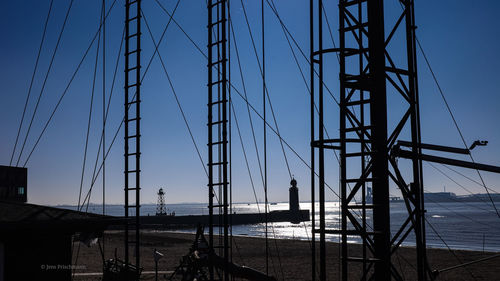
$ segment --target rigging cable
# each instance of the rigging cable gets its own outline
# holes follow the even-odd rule
[[[95,177],[94,177],[88,192],[83,202],[90,198],[91,193],[94,185],[101,170],[102,170],[103,165],[102,161],[100,165],[100,166]],[[124,119],[123,117],[117,129],[110,145],[106,153],[106,155],[105,160],[111,149],[111,148],[115,141],[120,130],[124,123]],[[155,51],[152,56],[151,56],[147,66],[141,78],[141,83],[143,82],[155,56],[157,54],[157,50],[155,50]],[[171,21],[172,17],[171,17],[163,31],[162,35],[159,41],[158,42],[158,46],[160,45],[163,39],[167,29]],[[174,14],[177,9],[177,7],[180,1],[181,0],[178,0],[178,1],[174,10],[173,12]],[[136,94],[135,92],[131,100],[135,99]],[[108,13],[114,5],[116,1],[117,0],[114,0],[113,4]],[[117,65],[115,68],[115,75],[116,73]],[[113,81],[113,86],[114,84],[114,79]],[[109,103],[108,105],[108,110],[109,108]],[[123,44],[123,40],[122,38],[122,42]],[[95,36],[94,39],[95,41]],[[90,50],[90,45],[89,48]],[[117,63],[118,65],[118,60]],[[96,162],[97,164],[97,159]],[[89,203],[88,201],[87,204]]]
[[[61,103],[80,68],[94,43],[99,31],[102,28],[99,26],[98,30],[95,34],[83,56],[72,75],[68,83],[58,101],[55,107],[51,113],[35,143],[33,147],[23,165],[25,167],[29,160],[32,154],[36,148],[40,141],[47,128],[55,114],[58,108]],[[106,19],[109,14],[117,0],[114,0],[106,15]]]
[[[162,68],[167,78],[168,82],[173,94],[182,117],[190,136],[205,173],[208,178],[208,173],[204,164],[200,151],[196,142],[195,141],[194,136],[187,120],[187,118],[181,105],[177,94],[170,76],[167,70],[162,57],[158,49],[159,45],[156,42],[153,35],[145,15],[141,9],[141,13],[147,28],[152,41],[155,47],[156,52],[160,61]]]
[[[280,17],[276,7],[274,4],[274,1],[270,2],[266,0],[268,4],[279,21],[282,28],[290,37],[292,41],[297,48],[308,64],[310,64],[309,60],[302,49],[288,29]],[[349,112],[347,112],[347,118],[351,125],[356,126],[360,126],[358,121],[354,115],[353,115]],[[339,103],[338,99],[334,96],[332,92],[323,80],[322,86],[327,90],[327,91],[330,96],[334,101],[338,106],[340,104]],[[314,69],[314,74],[319,77],[319,73],[315,70]],[[339,161],[335,151],[334,152],[336,157],[338,161]],[[359,132],[356,132],[357,134],[361,136]],[[333,39],[332,37],[332,42],[334,42]],[[323,10],[324,12],[324,7]],[[356,122],[357,124],[354,123]]]
[[[117,62],[115,66],[115,72],[112,83],[110,96],[108,100],[108,103],[106,115],[106,120],[109,110],[109,105],[113,91],[115,81],[119,58],[121,53],[121,49],[122,47],[125,34],[125,28],[123,28],[122,36],[122,40],[118,54],[118,57]],[[96,177],[96,174],[95,176],[98,159],[98,156],[97,156],[96,161],[94,166],[94,170],[92,180],[92,187]],[[151,57],[146,68],[145,73],[147,73],[156,53],[156,51]],[[164,29],[161,37],[159,42],[161,42],[170,23],[170,19],[169,21]],[[174,14],[175,12],[180,1],[181,0],[178,0],[174,9]],[[96,154],[99,155],[100,153],[101,147],[101,143],[99,143],[98,153]],[[144,74],[143,77],[141,81],[141,83],[145,76]],[[103,164],[101,164],[100,169],[101,169]],[[134,97],[132,98],[135,98],[135,94]],[[118,128],[121,128],[121,124],[120,127]],[[104,149],[103,152],[104,154]]]
[[[159,5],[164,12],[172,18],[172,20],[176,25],[192,44],[199,52],[203,56],[207,59],[207,56],[201,49],[198,45],[180,25],[172,16],[172,14],[157,0],[155,0]],[[297,152],[286,140],[282,138],[275,128],[270,125],[267,121],[266,124],[273,133],[278,136],[279,140],[283,142],[285,146],[289,148],[296,157],[309,169],[311,169],[311,167]],[[258,117],[263,120],[262,116],[241,92],[231,83],[231,88],[235,91]],[[326,182],[325,184],[335,196],[340,198],[337,192],[335,192]],[[291,37],[296,45],[295,39]],[[299,50],[303,53],[301,49],[299,46]],[[331,93],[327,87],[325,88]],[[318,177],[317,173],[314,174]],[[290,34],[288,30],[286,32]],[[334,100],[336,98],[332,96]]]
[[[446,107],[459,134],[462,142],[466,150],[468,148],[467,144],[456,119],[449,105],[442,89],[432,68],[425,52],[416,34],[415,37],[418,47],[422,54],[428,68],[430,72],[437,87],[441,97],[444,102]],[[482,185],[485,189],[492,205],[493,206],[498,217],[500,218],[500,214],[492,198],[488,188],[486,185],[484,180],[479,170],[480,169],[475,169],[482,183]],[[469,156],[472,162],[472,163],[476,163],[474,159],[471,152],[469,152]],[[404,9],[402,3],[400,3],[401,8]]]
[[[229,198],[229,238],[230,262],[233,262],[233,251],[232,247],[233,243],[233,223],[232,219],[233,209],[232,210],[233,204],[233,193],[232,186],[233,188],[232,165],[232,117],[231,112],[232,104],[231,87],[228,87],[228,96],[229,106],[228,110],[229,116],[228,115],[229,123]],[[231,41],[232,25],[228,25],[228,34],[227,38],[228,42],[228,84],[231,84]],[[227,1],[228,11],[228,22],[231,23],[231,10],[230,1]],[[235,244],[236,248],[239,254],[238,246]]]
[[[250,112],[250,108],[249,103],[246,103],[246,107],[250,122],[251,132],[252,132],[253,140],[256,152],[257,160],[259,167],[261,177],[263,180],[263,174],[259,155],[258,148],[256,141],[255,132],[253,125],[252,118]],[[233,30],[232,36],[233,34],[234,43],[240,75],[241,80],[244,94],[247,100],[247,92],[243,75],[239,54],[236,37]],[[247,168],[250,178],[259,214],[261,214],[260,208],[256,194],[254,185],[247,159],[245,159],[247,166]],[[240,139],[243,151],[246,157],[246,152],[243,145],[240,132]],[[271,223],[274,239],[276,236],[274,229],[274,225]],[[271,255],[271,261],[274,266],[274,262]],[[278,248],[278,247],[275,240],[275,247]],[[231,27],[233,22],[230,22]],[[237,121],[236,116],[234,116],[236,121]],[[282,271],[281,269],[282,276],[284,276]],[[234,112],[234,106],[232,106]],[[231,29],[234,30],[234,28]],[[264,179],[263,183],[264,185]]]
[[[93,73],[91,94],[87,128],[85,143],[84,152],[80,184],[77,210],[81,211],[80,204],[84,177],[87,157],[89,136],[91,125],[95,88],[97,72],[99,57],[101,38],[101,29],[99,29],[98,34],[98,40],[96,48],[96,54]],[[101,5],[99,24],[101,27],[103,24],[104,11],[104,7],[105,6]],[[78,243],[77,251],[76,254],[75,263],[77,265],[81,246],[81,243]],[[73,256],[73,251],[75,240],[72,243],[72,250],[71,252]],[[72,278],[74,278],[74,274],[76,273],[76,269],[72,271]],[[88,204],[85,212],[87,213],[88,209]],[[89,200],[90,203],[90,197]],[[103,264],[104,267],[104,261]]]
[[[194,136],[187,120],[187,118],[181,105],[177,94],[173,86],[172,82],[163,62],[161,55],[158,50],[159,44],[156,44],[156,41],[153,36],[151,32],[150,31],[150,35],[155,47],[155,52],[157,53],[158,57],[159,58],[165,73],[170,86],[178,107],[190,136],[192,142],[195,147],[198,157],[199,158],[205,173],[208,178],[208,173],[204,164],[204,162],[199,149],[198,146],[195,141]],[[148,29],[149,32],[150,28],[147,21],[143,11],[141,11],[141,13],[145,20],[146,26]]]
[[[260,205],[258,201],[258,200],[254,183],[249,164],[248,159],[244,145],[240,129],[238,120],[235,111],[234,106],[231,102],[231,105],[232,109],[238,134],[245,162],[251,185],[256,202],[257,209],[259,214],[261,214]]]
[[[105,190],[106,186],[105,169],[105,150],[106,146],[105,142],[106,122],[106,63],[106,23],[104,18],[106,9],[105,10],[106,4],[105,0],[102,0],[101,16],[103,28],[102,38],[103,42],[102,55],[102,148],[103,146],[102,155],[103,164],[102,185],[102,213],[104,217],[106,213],[105,202]],[[102,237],[102,247],[100,247],[102,255],[103,265],[103,272],[105,272],[105,233],[103,230]],[[101,244],[98,245],[101,246]]]
[[[449,105],[442,89],[432,68],[428,59],[418,38],[416,36],[416,41],[426,63],[426,64],[430,71],[434,81],[443,100],[447,109],[459,134],[463,144],[466,149],[468,148],[467,144],[459,126],[453,113]],[[491,195],[479,170],[480,169],[475,169],[481,181],[482,185],[485,189],[491,203],[495,210],[498,217],[500,218],[500,213],[495,204]],[[475,163],[474,157],[473,157],[471,152],[469,152],[469,156],[472,162]]]
[[[452,253],[452,254],[459,263],[459,264],[463,264],[463,261],[458,256],[450,247],[445,241],[442,237],[437,231],[432,224],[428,221],[426,217],[424,217],[424,218],[427,223],[438,237],[445,245],[450,253]],[[473,279],[477,281],[476,277],[473,274],[469,269],[465,268],[464,268],[471,276]]]
[[[65,18],[60,32],[58,36],[57,42],[52,55],[47,72],[46,73],[39,96],[38,96],[36,104],[34,109],[33,114],[28,127],[18,158],[16,164],[17,167],[25,147],[27,139],[29,135],[37,110],[47,82],[55,57],[57,53],[58,49],[66,24],[68,20],[69,16],[74,0],[71,0],[68,8],[66,12]]]
[[[106,145],[105,144],[106,114],[106,60],[106,24],[104,19],[105,13],[105,0],[102,0],[102,20],[103,30],[102,35],[103,41],[102,56],[102,144],[103,148],[102,152],[103,162],[103,168],[102,183],[103,187],[102,200],[102,212],[105,216],[105,158],[104,160],[105,153],[105,149]],[[104,247],[104,239],[103,241],[103,249]]]
[[[93,187],[104,165],[104,162],[111,148],[106,149],[102,147],[103,143],[99,141],[99,145],[94,165],[91,183],[91,188]],[[108,115],[112,97],[114,92],[114,86],[116,78],[118,67],[121,55],[121,52],[124,40],[125,34],[125,30],[123,27],[122,37],[116,60],[110,92],[106,109],[105,119],[105,123],[107,123]],[[103,161],[102,161],[98,171],[96,172],[101,152],[101,149],[103,149]],[[113,144],[121,127],[121,125],[117,131],[112,140],[111,144]],[[101,141],[103,137],[102,132],[100,137]],[[86,202],[87,196],[83,202]]]
[[[310,93],[309,85],[307,83],[303,72],[300,66],[294,51],[289,40],[288,36],[282,27],[284,34],[289,46],[292,53],[294,59],[297,65],[308,92]],[[250,112],[250,109],[247,102],[246,106],[250,121],[250,125],[252,129],[252,134],[254,138],[255,147],[257,151],[257,160],[259,164],[259,168],[260,167],[260,163],[259,156],[256,143],[255,142],[255,134],[253,128],[253,124]],[[238,63],[240,67],[240,72],[242,79],[243,91],[245,95],[246,100],[247,98],[246,89],[239,59],[239,55],[238,57]],[[312,248],[312,244],[310,240],[305,222],[303,221],[302,223],[306,231],[307,240]],[[235,42],[235,48],[238,56],[238,51],[236,43],[236,39]],[[325,127],[325,132],[328,134]],[[235,37],[234,32],[233,33],[233,37]],[[230,24],[232,25],[232,21]]]
[[[175,99],[178,107],[182,116],[187,129],[190,135],[190,137],[192,141],[201,163],[205,173],[208,178],[208,173],[205,166],[197,144],[196,143],[190,127],[183,109],[181,105],[169,74],[168,73],[160,53],[158,50],[157,54],[160,61],[165,74]],[[142,10],[141,12],[143,17],[147,28],[152,40],[155,47],[156,49],[158,46],[151,32],[145,16]],[[217,200],[218,202],[218,197]]]
[[[257,160],[258,165],[262,182],[264,185],[264,178],[261,164],[260,155],[256,139],[255,131],[253,123],[253,119],[251,115],[250,108],[246,103],[246,107],[252,134],[253,142],[256,154]],[[245,81],[243,77],[243,72],[240,59],[238,47],[236,37],[234,32],[234,28],[231,28],[235,50],[236,55],[238,64],[241,82],[242,83],[243,93],[246,99],[248,99],[246,86]],[[230,21],[230,25],[232,26],[232,21]]]
[[[117,57],[111,85],[110,93],[108,99],[105,116],[104,119],[104,124],[106,125],[109,112],[109,109],[114,90],[114,86],[119,62],[121,56],[121,52],[124,40],[125,34],[125,28],[123,28],[121,40],[119,49],[117,53]],[[102,147],[104,143],[100,142],[99,145],[93,171],[92,180],[92,184],[96,179],[96,172],[97,164],[99,160],[99,156],[101,152],[101,149],[103,149],[103,159],[105,159],[106,154],[106,150]],[[103,139],[103,135],[101,132],[101,137],[99,138]]]
[[[269,262],[268,258],[269,254],[268,237],[268,201],[267,178],[267,149],[266,126],[266,104],[265,91],[266,87],[265,82],[265,44],[264,21],[264,9],[263,0],[261,0],[261,24],[262,46],[262,68],[261,72],[262,78],[262,89],[263,111],[263,123],[264,121],[263,130],[263,150],[264,172],[264,185],[265,207],[265,230],[266,264],[266,274],[269,275]]]
[[[305,79],[304,75],[292,46],[288,37],[292,35],[287,34],[284,24],[281,25],[285,37],[287,41],[293,57],[298,68],[309,95],[311,95],[311,91]],[[338,105],[338,103],[332,93],[328,88],[324,82],[323,83],[323,84],[330,94],[330,95],[335,101]],[[340,163],[340,160],[336,151],[334,149],[333,151],[334,155],[338,163]],[[324,125],[323,129],[328,139],[330,139],[330,137],[328,131]],[[277,9],[274,3],[274,1],[271,1],[273,7],[272,7],[276,12],[277,15]],[[316,104],[314,103],[313,105],[316,112],[319,114],[319,111]],[[335,43],[333,37],[333,36],[330,32],[331,39],[333,43],[333,44],[335,48]],[[323,12],[326,19],[326,13],[323,5]],[[349,190],[352,190],[351,185],[347,184]],[[339,197],[337,193],[333,192],[337,197]],[[356,203],[357,203],[356,199],[354,198],[353,198]],[[318,74],[315,70],[315,74],[318,75]],[[351,122],[352,124],[352,120],[350,120]],[[331,188],[329,189],[333,191]]]
[[[251,29],[246,11],[245,5],[243,4],[243,0],[240,0],[243,9],[245,20],[249,34],[251,40],[254,53],[256,58],[260,73],[264,81],[265,77],[265,70],[263,69],[265,66],[263,61],[261,66],[254,38]],[[269,92],[267,86],[263,81],[263,86],[265,95],[267,98],[273,119],[274,123],[275,123],[276,129],[279,133],[279,127],[278,127],[271,100],[270,99]],[[292,175],[290,169],[287,158],[282,141],[280,139],[280,143],[287,168],[290,179],[292,179]]]
[[[9,166],[12,165],[13,158],[16,150],[20,134],[24,120],[24,118],[26,113],[27,105],[28,105],[34,80],[38,66],[39,61],[42,49],[46,34],[46,32],[53,4],[53,0],[51,0],[47,14],[45,22],[41,41],[39,47],[37,56],[33,72],[30,83],[22,115],[17,134],[14,146],[10,160],[9,165]]]
[[[94,67],[91,94],[90,101],[90,105],[88,117],[86,137],[85,142],[84,153],[81,176],[79,192],[78,207],[79,212],[80,208],[81,197],[84,179],[86,163],[88,147],[89,138],[91,126],[92,115],[95,89],[97,69],[99,56],[101,37],[101,28],[99,31],[97,46],[96,49],[96,57]],[[102,22],[102,16],[100,20]]]

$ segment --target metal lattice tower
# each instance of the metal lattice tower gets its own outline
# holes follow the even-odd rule
[[[314,240],[319,234],[319,280],[326,280],[328,256],[325,247],[326,235],[341,235],[341,274],[344,281],[356,279],[382,281],[403,279],[391,259],[403,241],[413,238],[416,245],[415,256],[419,281],[432,279],[426,256],[421,160],[413,159],[410,167],[411,175],[405,178],[394,159],[388,154],[403,131],[411,137],[412,150],[415,155],[420,153],[420,132],[415,44],[415,26],[413,0],[399,1],[403,12],[387,22],[395,23],[386,37],[384,30],[384,0],[339,0],[339,28],[340,46],[327,47],[323,45],[323,17],[324,9],[322,0],[310,0],[311,59],[311,117],[312,163],[318,155],[319,228],[316,227],[316,219],[313,215],[313,234]],[[325,57],[339,64],[340,98],[339,102],[340,124],[340,135],[338,139],[325,139],[324,130],[326,113],[324,103]],[[333,150],[340,152],[340,189],[341,221],[339,228],[327,227],[325,220],[325,155],[325,150]],[[390,228],[389,186],[394,186],[400,189],[408,213],[404,223],[395,229]],[[388,94],[399,97],[398,106],[404,106],[404,114],[398,117],[390,116],[399,122],[388,124]],[[347,237],[358,237],[362,242],[362,256],[353,257]],[[393,59],[393,48],[406,51],[397,60]],[[315,175],[312,171],[312,200],[314,209],[315,191]],[[371,203],[367,199],[367,191],[371,187],[373,198]],[[315,277],[316,259],[313,250],[313,281]],[[318,106],[319,117],[316,122],[314,103]],[[403,34],[402,39],[394,40],[395,34]]]
[[[224,261],[224,268],[228,268],[228,264],[230,260],[229,221],[229,200],[228,151],[228,114],[229,110],[228,85],[228,19],[228,0],[209,0],[208,5],[208,98],[208,162],[209,230],[209,246],[212,251],[222,257]],[[209,259],[209,280],[230,280],[229,274],[226,269],[221,272],[214,267],[212,255]],[[218,237],[214,237],[214,231],[218,231]]]
[[[157,194],[158,196],[158,200],[157,204],[156,215],[159,216],[166,215],[166,210],[165,201],[164,197],[165,193],[163,190],[163,188],[160,188]]]
[[[140,104],[141,100],[140,89],[140,73],[141,63],[140,59],[141,49],[141,0],[126,0],[125,9],[125,83],[124,88],[125,96],[124,137],[125,149],[124,153],[125,161],[124,173],[125,179],[124,193],[125,191],[125,216],[126,220],[125,227],[125,264],[129,267],[129,263],[135,267],[130,268],[136,271],[136,275],[133,279],[139,278],[140,264],[140,153]],[[130,260],[130,248],[134,249],[135,263]],[[130,216],[135,218],[129,221]],[[132,229],[133,235],[130,234]]]

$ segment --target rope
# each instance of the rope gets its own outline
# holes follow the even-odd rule
[[[448,250],[455,258],[460,264],[463,264],[463,262],[457,255],[449,246],[446,242],[441,236],[430,222],[424,216],[424,218],[427,223],[438,237],[445,245]],[[470,274],[473,279],[477,281],[476,277],[475,277],[471,271],[466,268],[464,269]]]
[[[65,28],[72,6],[74,0],[71,0],[68,8],[66,12],[65,18],[60,32],[58,36],[57,42],[52,55],[47,72],[46,73],[39,96],[38,96],[37,100],[32,117],[29,124],[19,155],[18,160],[17,158],[16,166],[18,166],[21,157],[25,147],[27,139],[29,135],[39,104],[45,88],[46,83],[48,79],[48,77],[52,68],[53,63]]]
[[[46,34],[47,27],[51,12],[53,3],[53,0],[51,0],[45,22],[41,41],[39,47],[37,56],[33,72],[31,79],[30,84],[23,111],[16,138],[15,143],[10,160],[9,165],[9,166],[12,165],[13,158],[16,150],[19,138],[27,107],[31,93],[32,88],[34,80],[38,66],[39,60],[41,53]]]
[[[288,144],[288,142],[279,135],[276,129],[267,122],[265,123],[273,133],[277,135],[281,142],[283,140],[284,145],[289,148],[302,163],[309,169],[312,169],[307,162],[297,153],[295,149]],[[187,38],[203,57],[207,58],[207,56],[188,34],[172,16],[172,20]],[[243,94],[232,84],[230,84],[231,88],[238,94],[250,108],[259,118],[263,120],[262,115],[257,111]],[[163,5],[156,0],[162,9],[167,15],[171,16],[171,13],[163,7]],[[326,182],[325,184],[335,196],[340,197]],[[318,176],[316,172],[314,172],[316,176]],[[293,37],[290,38],[294,41]],[[326,88],[328,91],[330,89]],[[283,27],[286,29],[286,26]],[[286,32],[291,34],[288,31]],[[298,49],[303,51],[300,48]]]
[[[117,54],[117,56],[111,87],[110,94],[108,98],[108,102],[107,104],[106,111],[104,119],[104,126],[107,122],[107,117],[109,112],[109,108],[111,103],[111,99],[113,94],[114,88],[114,83],[115,83],[118,66],[119,61],[123,44],[125,33],[125,28],[123,28],[122,34],[122,38],[120,44],[119,50]],[[103,149],[103,160],[106,156],[105,151],[107,151],[103,147],[104,132],[101,132],[100,140],[94,165],[92,177],[92,183],[95,182],[96,178],[96,174],[97,164],[98,164],[101,152],[101,149]],[[104,161],[101,167],[104,171],[103,165],[104,167]]]
[[[253,142],[255,149],[258,164],[261,178],[263,185],[264,183],[264,178],[261,164],[260,155],[258,148],[255,134],[255,130],[253,124],[253,119],[250,112],[250,108],[248,104],[246,104],[246,107],[249,120],[252,134]],[[239,70],[244,96],[248,99],[246,87],[241,64],[238,47],[236,37],[234,33],[234,28],[232,28],[232,33],[234,40],[233,39]],[[231,27],[232,25],[232,20],[230,23]]]
[[[172,83],[172,81],[167,71],[161,55],[158,50],[159,45],[157,45],[150,28],[146,18],[143,12],[141,11],[142,16],[144,17],[145,23],[149,33],[152,40],[161,63],[163,69],[166,76],[175,99],[178,107],[182,116],[184,122],[188,131],[196,151],[205,173],[208,178],[208,173],[205,166],[199,149],[198,146],[195,141],[194,136],[187,120],[187,118],[181,105],[178,96]]]
[[[268,256],[269,258],[268,233],[268,202],[267,169],[267,145],[266,128],[265,124],[266,120],[266,104],[265,91],[266,87],[265,72],[265,41],[264,18],[264,9],[263,0],[261,0],[261,19],[262,61],[261,76],[262,74],[262,90],[263,112],[263,123],[264,121],[263,130],[263,141],[264,175],[264,186],[265,208],[265,230],[266,262],[266,274],[269,275],[269,263]],[[245,17],[250,34],[251,32],[245,12]],[[252,43],[254,46],[254,52],[255,50],[255,46],[251,35]],[[242,0],[241,0],[242,5],[244,12],[245,10],[244,6]]]
[[[252,119],[250,112],[250,107],[249,103],[246,104],[247,112],[249,117],[251,130],[253,138],[254,146],[256,151],[257,161],[259,166],[260,174],[264,185],[264,178],[263,174],[259,155],[258,148],[256,141],[255,132]],[[240,131],[239,133],[240,137],[240,141],[242,146],[243,151],[247,168],[249,175],[256,202],[258,209],[259,214],[261,213],[254,185],[249,166],[248,161],[242,140]],[[243,90],[246,100],[247,98],[247,93],[240,60],[236,39],[234,41],[240,75],[241,81],[243,86]],[[232,28],[232,32],[233,38],[237,38],[234,33],[234,28]],[[272,225],[273,231],[275,237],[274,229],[274,225]],[[239,131],[239,125],[237,122],[238,131]],[[232,105],[233,111],[234,113],[234,105]],[[234,117],[237,123],[236,115]],[[231,27],[233,22],[230,22]],[[281,269],[282,275],[283,277],[283,272]],[[278,256],[279,259],[279,253]]]
[[[89,52],[94,42],[97,37],[98,33],[101,28],[101,26],[99,26],[98,30],[95,34],[84,54],[77,67],[73,74],[64,90],[51,114],[45,124],[42,130],[33,147],[23,165],[23,167],[25,167],[29,160],[32,154],[33,153],[42,137],[51,121],[55,114],[59,106],[66,94],[75,77]],[[114,0],[106,15],[106,19],[113,7],[116,2],[116,0]]]
[[[96,176],[93,179],[90,187],[85,198],[84,202],[88,199],[87,205],[89,204],[90,200],[91,193],[95,182],[100,172],[103,167],[103,163],[102,162]],[[146,68],[141,78],[141,83],[142,83],[151,65],[155,55],[157,54],[157,48],[150,58]],[[163,31],[162,35],[159,41],[158,46],[161,44],[167,29],[171,21],[169,20]],[[124,122],[123,118],[114,136],[112,143],[113,144]],[[175,5],[174,14],[175,12],[180,1],[181,0],[178,0],[176,7]],[[106,157],[103,159],[106,159],[109,152],[111,148],[111,146],[110,146],[107,153],[106,152]],[[132,100],[135,98],[136,94],[135,92]],[[116,65],[115,70],[116,72],[117,67]],[[113,86],[114,84],[114,79],[113,81]],[[97,160],[96,158],[96,162],[97,164]],[[109,103],[108,106],[109,108]]]
[[[261,210],[260,209],[260,205],[257,196],[253,180],[247,158],[246,152],[241,134],[241,133],[238,121],[236,116],[235,109],[233,104],[231,104],[233,111],[233,116],[234,116],[241,145],[245,160],[246,165],[250,180],[253,192],[254,197],[259,215],[262,216]],[[275,231],[274,229],[274,225],[271,223],[274,239],[276,249],[278,249]],[[284,274],[282,268],[283,267],[280,267],[282,278],[284,278]],[[277,251],[278,258],[279,262],[281,262],[279,252]],[[307,230],[306,233],[307,235]]]
[[[105,146],[106,118],[106,82],[105,84],[106,78],[106,26],[104,18],[106,9],[105,10],[106,4],[105,0],[102,0],[101,18],[102,20],[103,30],[102,34],[103,38],[102,59],[102,120],[102,143],[103,149],[102,153],[103,161],[102,189],[102,211],[103,217],[106,213],[105,208],[105,185],[106,181],[105,174],[105,158],[104,160],[106,144]],[[102,247],[100,242],[99,244],[102,256],[103,268],[103,273],[105,269],[105,241],[104,236],[105,234],[103,230],[102,237]]]
[[[83,160],[81,178],[79,192],[78,205],[77,210],[79,211],[81,210],[80,205],[83,183],[84,176],[87,156],[89,136],[91,125],[94,98],[97,69],[98,64],[100,47],[101,37],[101,28],[98,31],[98,40],[96,50],[96,54],[92,84],[90,103],[86,136],[84,151],[84,156]],[[101,27],[103,25],[104,9],[104,1],[101,7],[100,18],[99,22]],[[75,264],[77,264],[81,245],[79,242],[76,255]],[[72,270],[72,279],[74,278],[75,270]],[[104,266],[104,252],[103,254],[103,268]],[[103,92],[103,99],[105,98],[104,91]],[[104,200],[103,202],[103,213],[104,211]],[[87,213],[88,205],[85,212]],[[104,112],[103,114],[103,122],[104,120]],[[104,54],[104,47],[103,52]],[[104,79],[103,84],[104,86]],[[104,126],[103,131],[104,133]],[[74,248],[74,241],[73,246]],[[104,103],[103,106],[104,109]]]
[[[117,137],[117,136],[121,129],[124,123],[124,119],[122,119],[116,131],[112,141],[106,153],[106,157],[104,158],[106,159]],[[103,164],[101,162],[101,164],[97,172],[95,177],[92,182],[89,190],[83,202],[85,202],[90,196],[95,182],[102,169]],[[157,53],[157,51],[155,51],[151,57],[145,70],[141,78],[141,83],[143,82],[150,67],[152,63],[154,57]],[[158,48],[161,43],[164,37],[164,35],[167,29],[170,24],[171,20],[173,20],[173,13],[170,17],[169,21],[166,26],[158,43]],[[177,9],[177,4],[176,7],[174,10],[174,14],[176,10]],[[132,101],[134,99],[136,94],[132,97]],[[114,6],[112,6],[108,12],[108,14],[111,9]],[[114,0],[113,5],[116,1],[117,0]],[[180,0],[178,0],[178,4]],[[114,86],[114,82],[113,80],[113,84]],[[109,104],[108,102],[108,106],[109,108]]]
[[[257,209],[259,214],[261,214],[260,207],[260,205],[258,201],[255,187],[254,183],[249,164],[245,148],[243,142],[240,129],[238,120],[235,111],[234,106],[231,102],[231,105],[234,117],[237,130],[239,137],[240,142],[242,149],[243,154],[245,161],[246,166],[254,196],[256,200]]]
[[[81,178],[79,192],[78,209],[80,209],[80,203],[82,190],[84,179],[86,163],[88,147],[89,138],[91,126],[93,107],[95,88],[97,69],[100,48],[101,36],[101,30],[99,30],[98,40],[97,44],[96,53],[96,57],[95,61],[92,85],[89,110],[87,128],[84,151],[84,155],[82,167]],[[100,21],[102,25],[102,15]]]
[[[462,142],[465,148],[468,148],[467,144],[455,117],[449,105],[442,89],[438,81],[434,72],[426,55],[420,42],[416,36],[416,41],[419,48],[423,56],[427,66],[439,91],[441,97],[444,102],[446,107],[459,134]],[[475,169],[481,181],[482,185],[485,189],[491,203],[495,210],[498,217],[500,218],[500,213],[495,204],[491,195],[479,170],[480,169]],[[476,163],[472,155],[472,152],[469,152],[469,156],[472,162],[472,163]]]
[[[240,0],[243,9],[245,20],[250,37],[252,44],[253,49],[258,65],[261,76],[265,81],[265,71],[264,66],[265,68],[264,62],[260,63],[257,50],[249,22],[245,7],[242,0]],[[278,127],[273,107],[270,98],[268,89],[264,81],[263,83],[263,90],[267,98],[273,119],[276,129],[279,134],[279,127]],[[287,158],[282,141],[280,139],[280,143],[282,150],[285,162],[289,175],[290,179],[292,179],[292,175]],[[265,105],[265,99],[264,102]]]
[[[121,52],[124,40],[125,32],[125,28],[123,28],[121,41],[117,56],[111,87],[107,105],[105,117],[104,122],[106,125],[107,121],[111,100],[114,90],[114,85],[116,78],[119,63],[121,55]],[[105,160],[109,151],[109,148],[107,152],[104,146],[103,148],[103,142],[99,142],[99,145],[94,165],[91,184],[93,186],[97,179],[98,175],[96,175],[96,171],[98,164],[99,160],[99,156],[101,152],[101,147],[103,154],[103,160],[100,167],[99,172],[104,169]],[[101,133],[100,139],[103,140],[105,134]],[[113,141],[113,144],[116,137],[115,134]]]
[[[106,120],[109,111],[109,107],[110,101],[114,86],[116,73],[117,71],[120,54],[124,38],[124,32],[123,30],[122,38],[122,42],[120,46],[120,50],[118,53],[118,57],[117,62],[115,66],[115,72],[112,84],[110,97],[108,101],[108,106],[106,116]],[[91,186],[87,194],[87,198],[89,196],[96,180],[100,172],[103,167],[103,163],[102,162],[96,176],[96,170],[98,159],[97,157],[94,168],[94,173],[92,181]],[[141,84],[142,83],[148,71],[157,52],[157,47],[154,53],[150,58],[141,80]],[[172,18],[171,16],[161,35],[158,45],[161,44],[167,29],[169,26]],[[113,143],[117,136],[124,122],[123,118],[114,136],[112,143]],[[173,14],[177,10],[180,0],[178,0],[174,9]],[[100,154],[101,143],[99,144],[98,155]],[[103,158],[106,159],[111,147],[110,147],[106,153],[106,157]],[[135,93],[133,97],[135,99]]]
[[[229,195],[230,199],[229,206],[229,229],[230,261],[233,262],[233,251],[232,247],[233,243],[233,223],[232,219],[233,209],[232,207],[233,197],[232,198],[233,193],[232,186],[233,188],[232,167],[232,123],[231,108],[232,102],[231,89],[229,86],[228,90],[229,110],[228,108],[229,114],[228,118],[229,120],[229,181]],[[232,29],[230,24],[228,27],[228,34],[227,38],[228,42],[228,83],[231,84],[231,37]],[[227,1],[228,11],[228,22],[231,23],[231,14],[230,1]],[[241,259],[241,255],[237,246],[235,242],[235,247],[236,247]]]

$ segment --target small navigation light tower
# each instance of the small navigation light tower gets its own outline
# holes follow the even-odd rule
[[[157,216],[162,216],[166,215],[165,199],[164,198],[165,192],[164,194],[163,188],[160,188],[157,194],[158,195],[158,199],[156,213]]]

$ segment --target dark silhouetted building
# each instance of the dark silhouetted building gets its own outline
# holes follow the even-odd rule
[[[0,200],[4,201],[23,202],[27,202],[27,168],[16,167],[8,166],[0,166]]]
[[[57,208],[12,201],[0,201],[0,281],[35,280],[49,280],[54,281],[71,280],[72,266],[72,239],[87,241],[100,237],[107,226],[113,224],[118,224],[123,220],[111,217]]]

